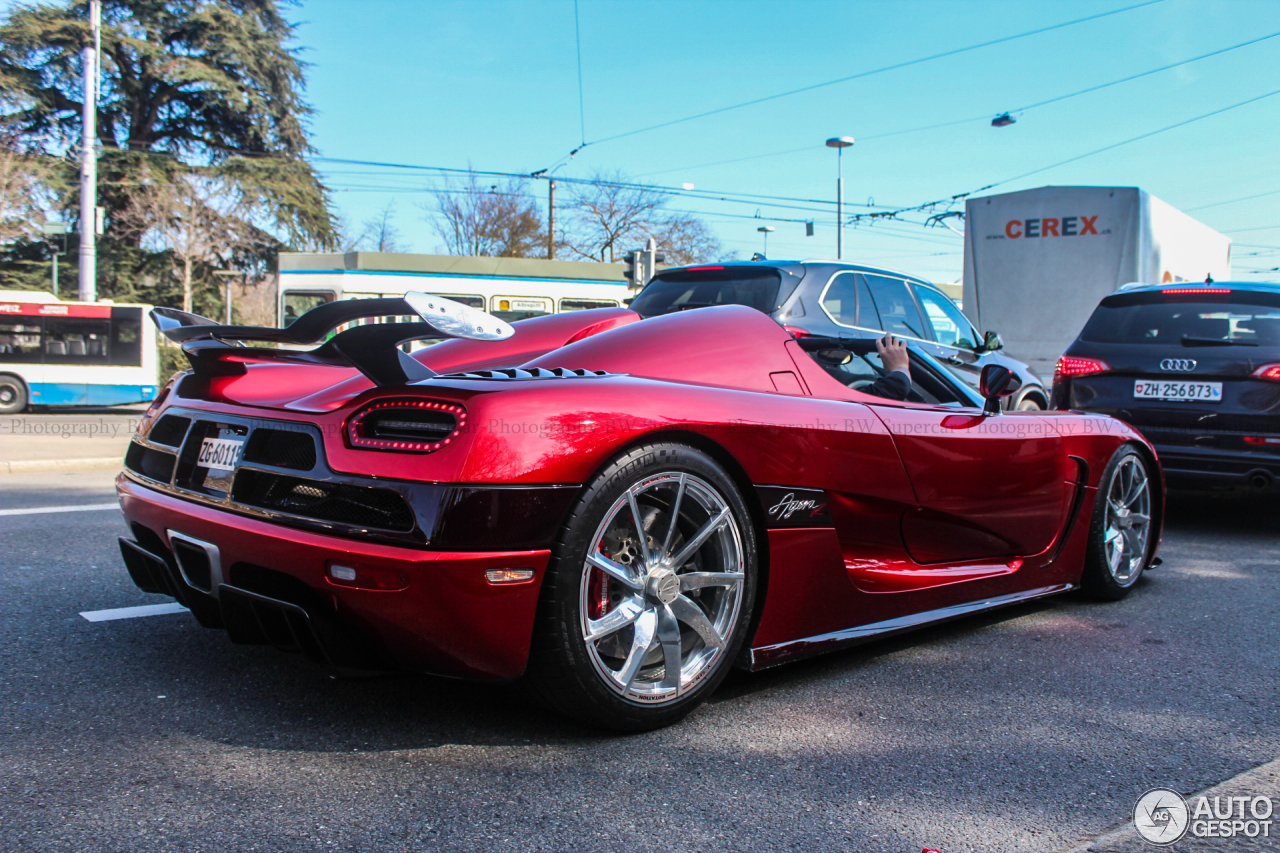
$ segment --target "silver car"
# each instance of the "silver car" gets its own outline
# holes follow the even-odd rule
[[[1029,366],[1004,354],[999,334],[990,330],[981,335],[950,298],[932,284],[903,273],[841,261],[809,260],[736,262],[674,268],[660,272],[629,305],[644,317],[721,304],[744,304],[769,314],[797,336],[876,338],[888,332],[901,337],[947,366],[968,384],[976,389],[982,367],[994,363],[1007,367],[1022,382],[1018,392],[1005,400],[1006,409],[1047,410],[1049,396],[1041,379]]]

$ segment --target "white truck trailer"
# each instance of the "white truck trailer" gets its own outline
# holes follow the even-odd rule
[[[1058,357],[1073,340],[1100,300],[1128,282],[1157,283],[1230,279],[1231,267],[1231,239],[1144,191],[1131,187],[1049,187],[976,198],[966,201],[963,295],[964,311],[981,331],[998,330],[1009,355],[1026,362],[1048,382]]]

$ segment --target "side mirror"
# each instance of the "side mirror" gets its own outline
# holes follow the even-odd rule
[[[823,363],[835,366],[839,366],[847,364],[851,361],[853,357],[852,353],[847,350],[841,349],[823,349],[815,352],[814,356]]]
[[[1000,413],[1000,402],[1002,398],[1007,397],[1017,392],[1021,386],[1021,382],[1006,366],[995,364],[990,364],[983,367],[980,375],[979,386],[980,393],[986,402],[984,408],[984,414],[993,415]]]
[[[1003,342],[998,332],[992,331],[987,331],[984,336],[981,346],[976,349],[977,352],[984,353],[997,351],[1003,349]]]

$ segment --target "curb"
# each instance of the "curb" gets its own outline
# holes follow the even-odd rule
[[[1187,800],[1201,796],[1217,796],[1245,791],[1269,795],[1274,791],[1280,791],[1280,757],[1240,773],[1208,788],[1186,795]],[[1130,850],[1144,851],[1157,848],[1141,839],[1133,827],[1133,823],[1130,819],[1113,827],[1096,837],[1060,851],[1060,853],[1119,853]],[[1176,845],[1178,849],[1208,849],[1216,845],[1204,845],[1199,839],[1188,836]],[[1227,841],[1220,849],[1232,851],[1242,849]],[[1248,839],[1246,843],[1252,845],[1257,839]],[[1263,848],[1249,846],[1250,850]]]
[[[0,474],[11,474],[53,472],[66,472],[82,470],[94,470],[108,468],[122,468],[123,464],[121,456],[53,460],[30,460],[0,461]]]

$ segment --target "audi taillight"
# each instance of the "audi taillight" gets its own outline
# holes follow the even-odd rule
[[[1074,378],[1102,373],[1110,370],[1109,365],[1101,360],[1095,359],[1067,356],[1063,355],[1056,363],[1053,382],[1056,383],[1063,379]]]
[[[444,401],[397,400],[373,403],[357,411],[348,421],[346,431],[348,442],[353,448],[396,452],[429,453],[448,445],[465,428],[466,412],[462,406]]]
[[[1280,363],[1274,363],[1261,366],[1251,374],[1257,378],[1273,381],[1280,382]]]

